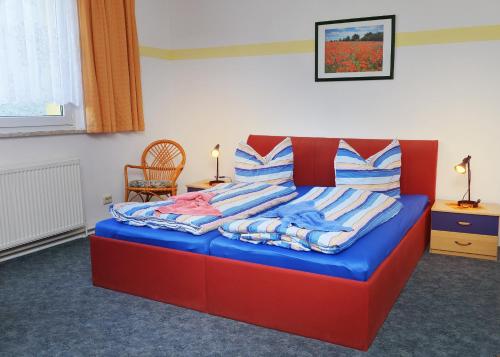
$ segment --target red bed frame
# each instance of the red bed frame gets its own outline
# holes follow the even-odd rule
[[[245,262],[94,236],[90,236],[91,248],[92,274],[94,285],[262,326],[363,350],[367,350],[414,269],[428,242],[430,227],[430,205],[421,217],[391,254],[378,268],[368,281],[358,281]],[[293,137],[294,159],[294,180],[297,185],[334,186],[333,161],[340,139]],[[435,197],[435,190],[438,141],[401,140],[402,162],[401,191],[405,194],[427,194],[432,204]],[[367,139],[346,139],[365,158],[388,145],[391,140]],[[264,156],[267,152],[285,137],[251,135],[247,142]]]

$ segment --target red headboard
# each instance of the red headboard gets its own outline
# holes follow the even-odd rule
[[[301,186],[305,185],[320,186],[334,186],[335,181],[334,160],[340,138],[292,137],[294,156],[294,180],[296,185]],[[435,199],[438,140],[400,140],[402,154],[401,193],[406,194],[426,194],[432,203]],[[389,144],[392,140],[378,139],[347,139],[345,140],[361,155],[366,158],[379,151]],[[246,142],[262,155],[266,155],[273,147],[285,138],[285,136],[250,135]]]

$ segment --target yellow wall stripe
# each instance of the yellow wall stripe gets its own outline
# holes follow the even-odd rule
[[[238,45],[205,48],[183,49],[169,50],[171,49],[162,49],[151,47],[140,47],[140,53],[142,56],[173,60],[198,59],[229,57],[256,56],[267,55],[292,54],[301,53],[309,53],[314,51],[314,41],[310,40],[304,40],[300,41],[274,42],[258,44]]]
[[[500,40],[500,25],[492,25],[488,26],[481,26],[444,29],[427,31],[409,32],[397,33],[396,38],[396,46],[412,46],[437,44],[458,43],[465,42],[488,41],[496,41]]]
[[[257,44],[237,45],[205,48],[183,49],[162,49],[153,47],[141,46],[140,51],[141,56],[170,60],[202,59],[213,58],[273,55],[307,53],[314,52],[314,40],[299,40],[295,41],[275,42]],[[500,40],[500,25],[491,25],[489,26],[481,26],[457,28],[412,32],[402,32],[396,34],[396,47],[440,44],[483,41],[496,41]]]
[[[169,60],[171,59],[169,54],[172,50],[168,50],[159,48],[143,46],[140,46],[140,56],[155,58]]]

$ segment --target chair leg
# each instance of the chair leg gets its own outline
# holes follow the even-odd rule
[[[139,197],[140,198],[142,202],[147,202],[147,194],[146,196],[146,200],[143,194],[139,192],[136,192],[137,197]]]
[[[144,199],[143,195],[139,192],[134,190],[128,190],[127,188],[125,195],[125,202],[134,202],[133,199],[134,201],[137,197],[143,202],[145,202]],[[130,197],[132,193],[135,194],[131,197]]]

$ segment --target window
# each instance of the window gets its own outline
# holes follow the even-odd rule
[[[0,133],[69,129],[83,129],[83,109],[77,7],[76,0],[0,0],[0,7],[0,65]]]

